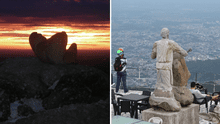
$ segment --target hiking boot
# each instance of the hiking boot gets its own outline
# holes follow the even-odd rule
[[[130,92],[127,91],[123,93],[125,93],[126,94]]]

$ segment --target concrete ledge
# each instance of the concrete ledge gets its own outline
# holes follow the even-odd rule
[[[162,124],[199,124],[199,105],[195,104],[191,104],[190,106],[186,107],[182,107],[182,109],[178,112],[169,112],[153,110],[153,108],[145,110],[142,113],[142,119],[145,121],[151,122],[148,120],[151,119],[153,117],[157,117],[161,118],[163,122]]]

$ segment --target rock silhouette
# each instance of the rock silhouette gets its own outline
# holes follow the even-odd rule
[[[37,33],[38,32],[33,32],[29,37],[29,42],[32,48],[32,49],[38,58],[43,62],[49,62],[47,59],[46,55],[46,51],[45,51],[47,47],[47,39],[43,36],[42,35]]]
[[[63,59],[64,61],[64,63],[76,63],[77,57],[77,44],[75,43],[73,43],[66,52]]]
[[[31,46],[33,51],[36,53],[36,48],[38,44],[42,42],[46,42],[46,38],[40,34],[36,33],[38,32],[33,32],[29,37],[29,42]],[[39,55],[37,54],[36,54],[37,56]]]
[[[74,63],[76,62],[76,60],[77,48],[75,43],[72,44],[69,50],[66,51],[67,39],[68,39],[67,36],[66,32],[62,31],[64,32],[58,33],[57,33],[51,37],[52,38],[47,39],[43,36],[42,35],[37,33],[38,32],[33,32],[29,37],[29,42],[31,46],[32,49],[36,55],[42,62],[54,64]],[[66,53],[66,58],[65,56]],[[71,53],[72,52],[74,53]]]

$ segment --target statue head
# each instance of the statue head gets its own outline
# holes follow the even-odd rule
[[[164,39],[169,39],[169,32],[168,28],[163,28],[161,31],[161,37]]]

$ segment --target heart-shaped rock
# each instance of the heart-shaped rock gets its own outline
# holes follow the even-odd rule
[[[57,33],[47,40],[48,44],[47,45],[48,47],[46,49],[46,54],[51,63],[59,64],[60,63],[64,63],[63,61],[63,57],[66,51],[67,39],[67,34],[64,32],[60,32],[62,33]]]
[[[46,59],[46,56],[42,50],[44,50],[44,48],[42,48],[42,43],[43,44],[45,44],[47,41],[47,39],[43,36],[42,35],[37,33],[38,32],[33,32],[29,37],[29,42],[32,48],[32,49],[36,55],[39,59],[44,61],[45,62],[46,62],[45,57]],[[41,45],[39,45],[40,43]]]
[[[34,32],[30,35],[29,40],[29,42],[32,48],[32,49],[36,55],[42,62],[56,64],[60,64],[64,63],[63,57],[64,59],[64,54],[66,53],[67,37],[66,31],[65,33],[64,31],[60,33],[57,33],[47,40],[45,37],[40,34],[36,33],[38,32]]]

